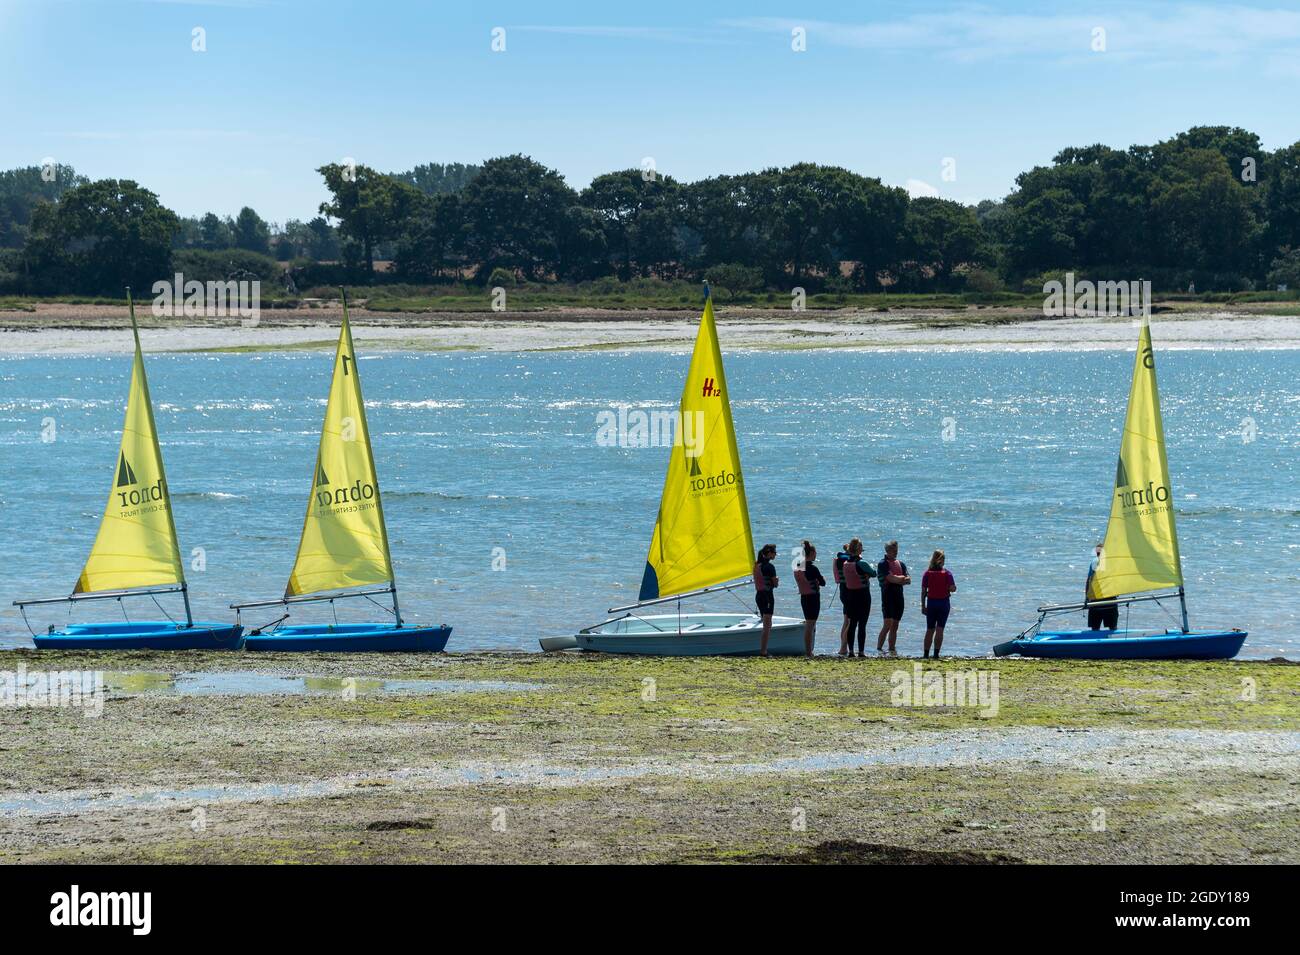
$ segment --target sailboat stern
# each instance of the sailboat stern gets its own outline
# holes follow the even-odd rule
[[[32,639],[39,650],[234,650],[240,648],[243,626],[209,622],[197,622],[188,627],[169,621],[137,621],[116,623],[77,623],[36,635]]]
[[[1120,660],[1125,659],[1172,660],[1180,659],[1221,660],[1236,657],[1249,633],[1240,630],[1184,632],[1180,630],[1155,631],[1126,629],[1109,631],[1082,630],[1076,631],[1047,631],[994,646],[996,656],[1016,654],[1021,656],[1056,659]]]
[[[244,649],[251,651],[272,652],[405,652],[435,653],[444,651],[453,629],[449,626],[419,627],[364,623],[339,625],[309,624],[282,627],[262,633],[249,634],[244,640]]]
[[[675,614],[623,616],[579,632],[573,637],[578,649],[597,652],[667,656],[742,656],[759,655],[762,624],[758,615],[741,613],[673,613]],[[769,655],[803,655],[805,651],[803,639],[804,620],[774,615],[768,645]]]

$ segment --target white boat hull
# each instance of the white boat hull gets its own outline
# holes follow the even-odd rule
[[[724,613],[689,613],[685,614],[641,615],[617,618],[579,632],[573,638],[579,649],[597,652],[673,656],[723,656],[756,655],[760,652],[762,621],[756,614]],[[803,635],[804,622],[800,619],[774,615],[768,646],[769,655],[803,655],[805,651]]]

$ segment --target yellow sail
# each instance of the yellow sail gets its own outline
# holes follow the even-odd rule
[[[1183,581],[1149,322],[1143,319],[1117,468],[1112,508],[1097,571],[1090,581],[1089,598],[1098,599],[1182,586]]]
[[[181,584],[184,578],[161,452],[159,447],[134,309],[132,301],[130,306],[135,346],[130,388],[120,447],[106,508],[92,549],[75,587],[74,594]]]
[[[680,417],[639,597],[643,601],[706,587],[751,573],[755,557],[741,467],[711,299],[707,299],[680,403]]]
[[[299,549],[286,591],[286,597],[393,581],[392,563],[345,300],[343,318],[336,354],[334,371]]]

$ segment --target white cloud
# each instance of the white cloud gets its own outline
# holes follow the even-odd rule
[[[912,178],[908,178],[905,182],[904,187],[911,198],[928,197],[938,198],[940,195],[939,189],[922,180]]]

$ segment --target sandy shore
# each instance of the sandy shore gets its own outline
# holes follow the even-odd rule
[[[801,312],[721,308],[720,331],[727,349],[807,350],[811,349],[1036,350],[1132,349],[1135,333],[1130,319],[1048,319],[1023,309],[973,308],[954,310],[901,309],[884,312],[853,310]],[[530,351],[615,349],[678,350],[691,347],[698,317],[696,312],[567,310],[542,313],[389,313],[352,309],[355,340],[369,350],[456,351]],[[341,311],[329,308],[264,311],[254,327],[233,320],[157,319],[144,313],[143,345],[150,352],[274,351],[334,347]],[[0,311],[0,354],[87,354],[128,352],[132,348],[125,308],[41,304],[33,311]],[[1300,348],[1300,316],[1200,309],[1156,314],[1156,335],[1163,348],[1229,349]]]
[[[498,862],[782,861],[1300,863],[1300,667],[1276,663],[1124,663],[964,660],[937,664],[948,675],[973,669],[998,678],[998,708],[898,705],[895,672],[912,673],[913,660],[687,660],[510,654],[418,655],[60,654],[5,652],[0,668],[118,670],[118,685],[95,718],[70,709],[0,709],[0,738],[7,768],[0,786],[0,862],[232,862],[237,861]],[[163,673],[255,670],[276,677],[313,674],[315,692],[178,696]],[[389,696],[373,690],[380,679],[451,681],[441,691]],[[352,698],[338,688],[349,676],[359,680]]]

